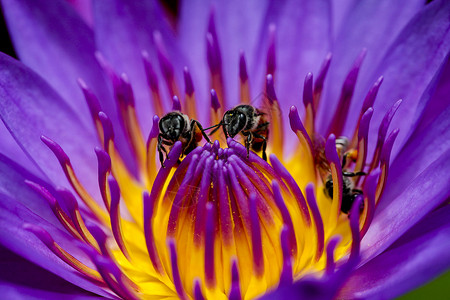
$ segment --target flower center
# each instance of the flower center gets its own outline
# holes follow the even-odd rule
[[[368,229],[387,177],[390,151],[398,130],[386,138],[388,125],[400,102],[396,103],[386,116],[380,128],[377,144],[371,163],[367,163],[368,129],[373,110],[372,106],[381,81],[377,81],[368,94],[351,140],[334,137],[342,133],[358,71],[365,52],[357,59],[344,83],[339,105],[325,139],[315,132],[315,117],[331,56],[327,56],[314,86],[312,74],[306,76],[304,88],[305,123],[301,121],[295,106],[289,110],[290,127],[299,140],[296,150],[286,159],[283,154],[284,131],[280,106],[276,97],[272,75],[267,75],[262,113],[270,120],[267,125],[269,135],[261,137],[255,126],[238,130],[244,140],[226,138],[227,148],[221,148],[219,141],[201,146],[200,139],[178,133],[163,140],[159,117],[153,117],[153,127],[145,144],[135,112],[133,91],[126,75],[118,76],[99,54],[99,60],[111,79],[126,135],[138,166],[137,174],[130,172],[116,147],[113,125],[88,87],[80,80],[80,85],[86,97],[103,149],[97,149],[99,186],[104,207],[85,190],[63,150],[57,143],[46,137],[41,139],[55,154],[74,190],[82,201],[80,207],[70,191],[59,189],[53,194],[36,183],[28,182],[48,200],[56,216],[72,235],[84,243],[82,247],[96,268],[72,256],[63,249],[40,227],[33,225],[26,226],[64,261],[96,283],[127,299],[175,296],[182,298],[251,298],[312,273],[319,275],[334,272],[334,262],[338,260],[355,263],[359,250],[359,240]],[[227,105],[222,81],[221,58],[214,27],[211,23],[207,40],[212,91],[210,117],[212,125],[221,123]],[[195,94],[189,71],[184,68],[186,92],[184,101],[173,98],[173,111],[181,111],[191,122],[199,115],[195,107]],[[155,34],[158,56],[168,91],[173,95],[179,90],[174,80],[173,68],[165,55],[161,35]],[[144,52],[144,62],[157,114],[169,113],[164,108],[157,80],[148,56]],[[243,53],[239,61],[242,103],[249,104],[250,90]],[[268,48],[267,71],[273,74],[275,66],[274,47],[271,43]],[[264,160],[265,147],[255,147],[256,140],[267,143],[268,162]],[[211,136],[226,142],[219,130]],[[164,167],[158,166],[165,153]]]

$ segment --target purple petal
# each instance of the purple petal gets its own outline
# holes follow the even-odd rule
[[[361,70],[361,76],[357,84],[350,115],[357,118],[361,103],[368,90],[367,84],[371,84],[376,80],[367,83],[368,77],[384,56],[389,46],[408,22],[425,3],[421,0],[411,0],[406,6],[402,1],[378,0],[370,0],[368,1],[354,1],[351,5],[340,28],[335,40],[334,46],[332,50],[333,58],[327,80],[329,84],[326,89],[320,111],[319,118],[319,130],[322,132],[326,131],[328,115],[334,111],[339,96],[342,83],[354,60],[363,48],[368,49],[367,56]],[[352,122],[347,122],[347,131],[352,129],[354,125]],[[386,75],[382,73],[376,76]],[[361,82],[365,83],[363,86]]]
[[[404,190],[396,197],[391,197],[388,187],[382,197],[389,200],[382,206],[377,208],[373,221],[362,241],[361,250],[362,261],[366,261],[377,255],[389,246],[412,226],[427,214],[450,196],[450,191],[448,188],[448,171],[450,167],[450,151],[446,151],[423,171],[414,178],[411,178]],[[395,185],[395,177],[393,176],[389,178]]]
[[[450,246],[450,221],[448,217],[450,213],[450,206],[447,205],[430,214],[410,230],[397,242],[388,249],[354,272],[339,294],[337,298],[376,298],[391,299],[421,285],[450,268],[450,254],[448,250]]]
[[[189,68],[196,90],[196,98],[199,103],[198,107],[202,107],[202,104],[206,105],[208,102],[204,101],[209,98],[209,92],[211,88],[209,84],[209,77],[205,43],[208,24],[208,18],[211,8],[211,1],[193,0],[184,0],[180,2],[180,12],[177,29],[179,33],[180,46],[183,48],[183,52],[191,59],[193,65]],[[222,36],[218,38],[222,41]]]
[[[66,281],[61,278],[8,250],[0,246],[0,260],[1,264],[0,273],[0,293],[4,299],[64,299],[71,300],[98,299],[98,296],[90,293]]]
[[[1,139],[0,148],[0,153],[8,157],[14,157],[14,161],[28,169],[32,173],[39,176],[43,176],[41,172],[37,170],[37,169],[33,163],[26,155],[11,135],[2,122],[0,125],[0,141]]]
[[[40,170],[48,177],[49,181],[56,185],[68,187],[69,185],[63,173],[59,164],[51,152],[40,140],[40,136],[44,134],[52,138],[61,145],[70,158],[77,174],[88,190],[96,196],[98,192],[96,173],[96,161],[93,148],[99,144],[93,133],[93,129],[86,128],[76,115],[50,86],[45,83],[40,77],[20,63],[3,54],[0,54],[0,117],[15,139]]]
[[[276,49],[277,69],[274,75],[275,87],[282,111],[287,112],[290,106],[299,104],[302,96],[303,82],[306,74],[312,71],[314,75],[318,71],[323,60],[330,48],[331,32],[331,8],[329,1],[316,1],[289,1],[282,7],[279,13],[280,17],[272,21],[276,26]],[[288,128],[288,119],[284,118],[284,128]],[[261,86],[256,86],[257,91],[261,89]],[[292,138],[287,144],[292,145]],[[259,45],[265,45],[261,41]],[[261,69],[257,75],[261,73]]]
[[[1,193],[8,196],[18,202],[22,204],[45,220],[57,227],[62,229],[62,227],[50,208],[48,202],[33,191],[25,182],[25,179],[45,187],[50,190],[53,190],[47,183],[37,178],[12,160],[0,154],[0,179]]]
[[[331,1],[332,7],[332,18],[333,22],[332,26],[333,32],[333,37],[336,37],[337,35],[341,30],[343,23],[345,23],[346,19],[354,6],[357,0],[333,0]]]
[[[371,130],[375,131],[383,116],[384,112],[388,109],[392,102],[400,98],[404,99],[404,103],[397,112],[397,116],[402,116],[393,119],[391,127],[400,129],[398,141],[393,150],[394,158],[405,139],[415,127],[416,117],[422,113],[423,107],[419,102],[423,94],[435,75],[446,61],[450,48],[450,1],[434,1],[414,17],[398,37],[375,73],[382,73],[385,79],[383,86],[378,95],[378,101],[374,105],[374,111],[379,112],[374,118]]]
[[[82,77],[93,86],[94,91],[101,96],[102,100],[111,98],[107,92],[105,83],[102,79],[101,71],[94,59],[94,42],[92,33],[63,1],[54,3],[50,7],[38,1],[27,2],[21,1],[3,1],[3,8],[19,57],[34,70],[40,73],[67,101],[72,108],[79,113],[81,120],[88,120],[85,109],[84,98],[76,82],[77,77]],[[58,64],[53,63],[57,56]],[[111,105],[106,105],[109,112]]]
[[[94,55],[95,49],[93,32],[80,18],[74,10],[64,1],[53,1],[51,6],[45,1],[2,0],[2,6],[14,46],[21,61],[43,77],[65,100],[86,124],[91,124],[89,117],[89,112],[82,93],[76,80],[81,77],[100,99],[112,99],[111,95],[108,91],[104,77]]]
[[[450,94],[450,53],[448,57],[447,57],[445,65],[443,65],[442,72],[437,73],[435,82],[436,86],[430,84],[429,88],[424,94],[422,98],[429,98],[429,102],[423,101],[420,102],[419,105],[423,106],[423,111],[417,123],[417,129],[421,127],[423,128],[428,126],[430,123],[435,122],[436,118],[444,111],[448,108],[449,104],[448,97]],[[447,99],[447,101],[443,101],[443,99]]]
[[[450,46],[450,20],[448,16],[450,12],[450,2],[437,0],[429,4],[416,15],[398,36],[388,50],[378,67],[368,78],[368,82],[363,82],[362,86],[367,87],[374,82],[379,75],[383,75],[385,80],[374,104],[374,114],[370,134],[375,136],[377,129],[385,113],[393,103],[399,99],[404,99],[404,103],[397,112],[397,117],[393,119],[391,127],[400,129],[398,140],[393,150],[393,157],[395,157],[405,139],[415,127],[416,119],[421,113],[424,107],[419,101],[427,101],[422,99],[422,95],[433,80],[435,75],[446,61]],[[350,114],[357,116],[357,108],[352,109]]]
[[[118,74],[126,73],[130,80],[136,100],[138,118],[145,133],[151,128],[151,120],[148,115],[153,115],[153,108],[149,105],[151,100],[143,62],[141,54],[143,50],[147,51],[152,61],[156,61],[156,49],[151,35],[156,31],[160,32],[168,55],[172,59],[171,63],[175,64],[175,76],[178,81],[179,87],[181,87],[184,63],[180,63],[182,55],[175,46],[174,35],[167,22],[163,19],[164,14],[159,5],[158,1],[117,1],[94,1],[95,40],[99,50]],[[161,89],[163,100],[169,103],[174,95],[168,95],[166,89]]]
[[[408,140],[390,167],[388,183],[385,190],[385,195],[381,198],[377,209],[381,210],[406,189],[412,179],[419,175],[434,162],[446,153],[450,151],[450,105],[439,113],[435,112],[434,116],[434,120],[430,122],[427,126],[417,128]]]
[[[429,121],[426,126],[417,128],[413,133],[391,166],[386,188],[377,206],[374,222],[369,229],[370,237],[363,238],[363,243],[367,246],[365,258],[375,255],[383,250],[413,224],[443,201],[448,193],[448,161],[450,145],[450,107],[448,107],[439,114],[435,112],[433,121]],[[393,226],[384,226],[389,223]],[[373,244],[369,249],[368,244]]]
[[[75,240],[66,233],[56,227],[35,214],[18,202],[6,195],[0,193],[0,244],[22,257],[82,288],[100,295],[108,296],[109,294],[94,284],[88,281],[77,272],[59,259],[33,234],[27,231],[23,228],[24,220],[28,223],[36,224],[46,230],[61,247],[83,262],[89,261],[84,253],[75,247]],[[39,201],[38,195],[31,198]]]
[[[317,72],[324,58],[329,50],[331,35],[331,8],[329,2],[324,0],[320,1],[303,1],[300,6],[298,1],[290,1],[285,4],[280,13],[280,18],[273,23],[277,26],[276,33],[277,68],[276,89],[282,103],[289,106],[297,104],[302,95],[301,90],[305,75],[309,72]]]
[[[3,0],[2,4],[3,10],[14,45],[20,60],[45,79],[62,97],[79,117],[81,121],[89,126],[93,125],[85,99],[76,79],[82,78],[89,88],[98,98],[104,111],[110,116],[115,124],[119,124],[116,109],[112,92],[100,66],[95,57],[96,50],[93,32],[66,1],[56,0],[50,5],[45,1],[27,1]],[[122,128],[115,128],[118,142],[117,146],[129,168],[134,169],[130,150],[125,140]],[[72,0],[74,6],[84,9],[92,4],[87,0]]]
[[[89,26],[91,27],[94,25],[93,22],[92,1],[93,0],[66,0]]]
[[[240,51],[242,50],[246,57],[247,66],[253,67],[258,63],[255,59],[255,54],[258,50],[260,36],[267,34],[267,27],[262,26],[268,5],[268,1],[218,1],[213,4],[202,1],[183,1],[181,8],[181,16],[179,26],[181,42],[185,46],[186,52],[192,59],[195,64],[194,70],[197,74],[197,80],[201,82],[195,85],[207,90],[210,87],[204,84],[209,82],[207,73],[201,71],[206,70],[205,36],[208,25],[208,20],[212,8],[215,16],[215,22],[223,63],[224,80],[228,98],[227,102],[232,106],[238,104],[239,94],[238,94]],[[254,84],[255,78],[250,75],[250,85]],[[262,86],[257,88],[261,92]]]
[[[321,300],[332,299],[334,295],[335,291],[335,286],[331,285],[333,284],[327,280],[322,280],[310,277],[308,278],[304,278],[298,281],[291,285],[282,287],[270,293],[259,298],[261,300],[273,300],[296,299],[302,299]]]

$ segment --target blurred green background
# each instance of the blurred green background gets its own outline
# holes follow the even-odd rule
[[[424,299],[435,299],[439,300],[450,299],[450,271],[448,271],[436,279],[425,285],[398,298],[397,299],[401,300]]]

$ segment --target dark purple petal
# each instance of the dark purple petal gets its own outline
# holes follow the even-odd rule
[[[0,293],[3,299],[58,299],[77,300],[98,299],[98,296],[90,293],[70,283],[16,254],[0,246]]]
[[[401,1],[381,0],[371,0],[367,1],[354,1],[349,5],[349,9],[343,20],[332,49],[333,58],[327,79],[328,83],[321,106],[319,117],[319,132],[324,132],[327,126],[329,115],[334,112],[340,92],[341,85],[353,62],[363,48],[368,49],[367,56],[361,70],[361,76],[357,84],[353,103],[349,114],[356,119],[364,96],[368,90],[366,84],[373,84],[374,80],[370,83],[366,81],[385,54],[389,46],[411,18],[425,3],[421,0],[412,0],[406,5]],[[352,122],[347,122],[347,131],[352,129],[354,125]],[[341,1],[336,1],[336,6],[341,5]],[[383,73],[376,76],[386,75]]]
[[[14,46],[21,61],[41,76],[59,93],[86,124],[91,124],[88,109],[76,80],[81,77],[101,100],[111,99],[111,95],[108,91],[102,72],[94,57],[95,49],[93,32],[81,19],[78,15],[65,1],[57,0],[50,5],[45,1],[3,0],[2,6]]]
[[[391,299],[421,285],[450,268],[450,229],[450,206],[446,205],[427,216],[409,231],[397,242],[388,249],[354,272],[339,294],[338,298],[375,298]]]
[[[414,178],[410,178],[410,180],[403,191],[395,197],[391,197],[389,189],[387,187],[383,195],[383,199],[386,199],[384,205],[377,209],[372,223],[361,243],[361,251],[362,261],[366,261],[377,255],[388,247],[412,226],[427,214],[450,196],[450,191],[448,188],[448,171],[450,167],[450,151],[447,151]],[[390,175],[389,179],[395,184],[395,177]]]
[[[21,147],[53,184],[60,186],[69,186],[59,164],[51,152],[40,139],[40,135],[45,135],[56,141],[64,150],[68,154],[77,174],[90,193],[98,194],[98,188],[96,182],[96,162],[93,149],[98,143],[92,128],[86,128],[77,116],[52,88],[45,83],[40,77],[22,64],[1,53],[0,56],[0,117]]]
[[[317,278],[313,275],[307,275],[292,284],[293,285],[283,286],[272,292],[270,292],[258,299],[276,300],[295,299],[303,299],[322,300],[333,299],[335,295],[352,271],[354,266],[351,264],[347,263],[334,273],[330,275],[323,275]]]
[[[96,285],[90,282],[56,256],[32,233],[23,228],[24,222],[38,225],[48,232],[55,241],[64,249],[81,261],[85,263],[89,261],[82,251],[75,246],[75,239],[34,213],[23,205],[8,196],[4,194],[0,194],[0,245],[1,245],[22,257],[82,288],[100,295],[108,296],[109,294]],[[32,199],[39,201],[37,194]]]

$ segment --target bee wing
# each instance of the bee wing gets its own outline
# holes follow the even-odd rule
[[[272,123],[275,118],[277,118],[281,119],[282,115],[281,111],[278,106],[276,109],[273,104],[273,100],[270,99],[266,92],[262,91],[255,97],[251,100],[250,105],[251,105],[258,109],[265,117],[269,122],[270,123]]]

